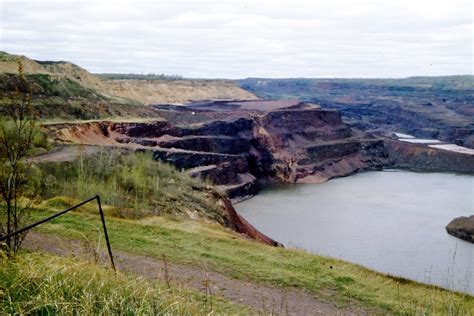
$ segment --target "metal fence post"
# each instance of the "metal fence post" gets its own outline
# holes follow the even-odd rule
[[[116,271],[112,252],[109,239],[104,216],[101,204],[99,195],[96,195],[84,201],[67,209],[59,212],[39,221],[22,228],[14,232],[8,234],[0,238],[0,243],[16,235],[24,232],[44,223],[50,221],[75,209],[81,206],[94,200],[96,200],[98,204],[98,208],[103,228],[107,246],[109,256],[112,268]]]
[[[99,211],[103,227],[105,238],[106,242],[111,265],[114,271],[116,271],[113,256],[109,239],[104,216],[99,195],[96,195],[97,203],[98,203]]]

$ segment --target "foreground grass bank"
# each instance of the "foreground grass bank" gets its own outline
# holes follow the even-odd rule
[[[244,314],[246,310],[241,307],[212,297],[212,302],[206,296],[178,288],[168,288],[156,282],[151,282],[142,278],[111,271],[92,263],[70,258],[62,258],[50,255],[34,253],[22,253],[13,260],[0,261],[0,314],[27,315],[31,314],[40,315],[136,315],[204,315],[215,312],[226,314]]]
[[[204,224],[196,221],[170,219],[153,216],[135,220],[112,218],[108,219],[109,232],[113,248],[132,253],[154,257],[158,259],[164,254],[172,261],[201,266],[206,265],[214,270],[233,277],[283,287],[305,289],[319,299],[331,301],[340,306],[357,305],[378,311],[405,314],[423,314],[468,315],[474,313],[474,297],[444,290],[438,288],[380,274],[356,265],[333,259],[318,256],[297,250],[268,247],[255,242],[243,239],[231,231],[216,224]],[[100,223],[97,216],[85,213],[80,213],[62,217],[38,230],[43,233],[52,234],[74,239],[81,239],[87,236],[92,240],[97,240],[99,236]],[[51,212],[38,210],[34,214],[35,218],[43,217]]]

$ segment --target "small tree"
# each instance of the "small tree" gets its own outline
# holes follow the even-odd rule
[[[18,60],[18,78],[16,79],[14,91],[10,91],[2,98],[0,107],[0,192],[2,199],[0,206],[1,210],[0,217],[0,236],[4,236],[13,232],[21,227],[22,223],[25,222],[29,207],[22,202],[22,198],[27,190],[28,180],[28,165],[26,158],[31,148],[35,135],[38,131],[37,124],[37,116],[33,108],[28,89],[28,84],[23,72],[22,64]],[[26,233],[8,238],[3,246],[8,257],[10,257],[19,249]]]

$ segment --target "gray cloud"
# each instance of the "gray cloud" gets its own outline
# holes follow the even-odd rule
[[[472,73],[473,28],[472,5],[469,0],[412,0],[386,1],[365,0],[359,1],[333,0],[308,1],[300,0],[285,1],[277,0],[246,1],[240,0],[196,1],[17,1],[0,0],[1,18],[0,49],[42,60],[69,60],[95,72],[120,72],[181,74],[190,77],[217,77],[238,78],[250,76],[277,77],[400,77],[414,75],[439,75]]]

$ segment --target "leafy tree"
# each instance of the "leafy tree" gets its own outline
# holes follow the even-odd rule
[[[29,207],[23,200],[28,189],[28,172],[29,164],[26,159],[32,147],[35,136],[38,131],[37,116],[32,105],[27,82],[24,76],[23,67],[20,61],[18,63],[18,75],[15,91],[5,93],[1,98],[0,109],[0,193],[2,200],[0,206],[0,236],[4,236],[11,233],[20,228],[27,219]],[[7,238],[3,247],[8,257],[11,257],[20,247],[26,233]]]

